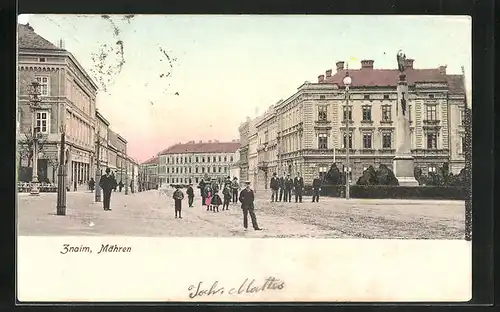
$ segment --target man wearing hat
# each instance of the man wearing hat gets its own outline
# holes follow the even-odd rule
[[[115,189],[117,185],[117,183],[113,175],[110,174],[110,168],[106,168],[105,173],[106,171],[106,174],[100,178],[99,185],[102,188],[103,192],[103,206],[105,211],[110,211],[110,197],[113,189]]]
[[[231,185],[232,191],[232,202],[235,203],[237,202],[238,198],[238,192],[240,187],[238,181],[238,180],[235,176]]]
[[[186,191],[186,193],[188,197],[188,205],[189,207],[193,207],[194,195],[194,191],[192,185],[192,183],[189,183],[189,185]]]
[[[246,188],[241,191],[239,196],[239,200],[241,203],[241,207],[243,211],[244,220],[243,221],[244,229],[247,230],[248,224],[248,214],[250,214],[252,225],[255,230],[262,230],[258,226],[256,217],[254,211],[254,192],[250,188],[250,181],[245,181]]]
[[[271,201],[274,202],[275,200],[278,201],[279,180],[277,177],[277,176],[276,172],[274,172],[270,182],[270,188],[272,191]]]

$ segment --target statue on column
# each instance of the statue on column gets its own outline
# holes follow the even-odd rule
[[[406,57],[402,50],[399,50],[397,54],[398,69],[400,73],[399,77],[400,81],[404,81],[406,77],[405,71],[405,67]],[[406,94],[404,93],[403,92],[400,102],[402,114],[404,117],[406,113]]]

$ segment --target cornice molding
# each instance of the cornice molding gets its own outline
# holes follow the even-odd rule
[[[18,68],[19,71],[25,71],[44,72],[54,72],[65,69],[64,68],[64,66],[56,65],[49,65],[43,64],[45,65],[39,64],[41,65],[19,65]]]

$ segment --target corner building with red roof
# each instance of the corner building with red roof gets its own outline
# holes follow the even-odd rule
[[[216,140],[212,141],[207,142],[199,141],[190,141],[186,143],[178,143],[158,153],[158,178],[161,184],[186,184],[190,183],[197,184],[203,178],[209,177],[212,179],[225,178],[229,176],[231,167],[237,162],[237,154],[240,144],[238,140],[234,140],[230,142],[220,142]]]
[[[292,96],[273,105],[262,115],[255,119],[257,138],[257,165],[250,169],[250,161],[242,163],[242,172],[254,172],[257,190],[267,188],[273,172],[281,176],[284,172],[293,174],[301,172],[307,184],[311,184],[314,177],[326,174],[334,160],[341,169],[346,163],[347,126],[350,130],[350,163],[353,184],[369,165],[377,167],[382,163],[392,168],[395,151],[396,110],[397,94],[396,90],[399,74],[398,69],[375,69],[373,60],[362,60],[360,69],[349,69],[349,75],[352,79],[349,94],[349,104],[347,108],[343,80],[347,73],[343,62],[336,62],[336,71],[328,70],[314,83],[304,82]],[[409,89],[408,112],[410,120],[411,146],[416,166],[421,168],[424,173],[434,171],[445,162],[450,163],[450,170],[456,175],[464,166],[464,117],[465,91],[463,75],[450,75],[446,73],[446,66],[428,69],[414,68],[412,59],[407,59],[405,69]],[[241,153],[249,150],[248,131],[241,131],[246,127],[240,127]],[[250,155],[241,155],[240,159],[247,159]]]

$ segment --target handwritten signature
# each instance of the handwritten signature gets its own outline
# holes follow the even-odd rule
[[[238,288],[229,288],[227,294],[231,295],[242,294],[250,294],[272,290],[282,290],[285,285],[284,281],[274,277],[269,277],[262,283],[257,283],[255,279],[249,280],[247,277]],[[209,288],[206,288],[204,282],[200,281],[196,285],[192,285],[188,286],[189,296],[192,299],[197,297],[208,296],[221,295],[226,294],[226,289],[225,287],[220,286],[218,281],[213,282]]]

